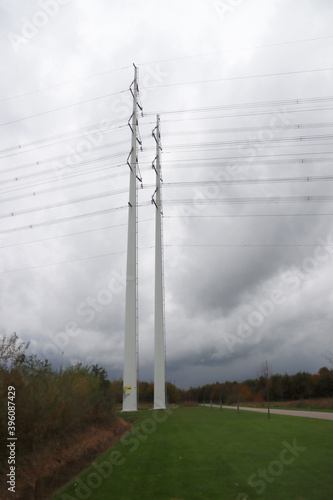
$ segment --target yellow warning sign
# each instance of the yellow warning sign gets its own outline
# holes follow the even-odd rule
[[[125,386],[125,390],[127,391],[131,391],[132,387],[130,386]]]

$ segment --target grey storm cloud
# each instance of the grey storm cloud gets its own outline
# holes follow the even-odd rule
[[[156,148],[151,135],[158,112],[161,117],[164,216],[163,220],[164,246],[167,379],[185,388],[218,380],[254,378],[261,361],[267,359],[275,372],[316,371],[327,362],[322,353],[332,349],[332,276],[333,238],[330,168],[332,63],[331,2],[273,0],[160,2],[144,1],[33,0],[1,4],[0,43],[3,71],[1,82],[0,221],[0,334],[16,331],[22,340],[31,341],[31,349],[58,365],[81,361],[103,365],[111,377],[122,377],[127,234],[128,172],[127,162],[131,137],[127,123],[133,110],[129,88],[133,78],[133,62],[139,67],[140,100],[144,110],[139,122],[142,145],[138,159],[144,186],[138,185],[139,207],[139,378],[153,379],[154,277],[154,177],[151,167]],[[262,198],[275,198],[275,202],[264,203]]]

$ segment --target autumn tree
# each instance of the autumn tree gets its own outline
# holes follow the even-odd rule
[[[265,382],[266,393],[267,403],[268,415],[268,419],[270,419],[270,415],[269,394],[269,382],[271,375],[271,369],[266,359],[261,365],[258,372],[258,376],[263,378]]]
[[[166,384],[167,402],[171,404],[179,402],[181,395],[180,396],[180,391],[175,385],[170,382],[167,382]]]
[[[324,355],[327,360],[332,364],[333,364],[333,353],[329,351],[326,351],[328,352]]]
[[[110,383],[108,379],[108,375],[106,370],[98,365],[99,364],[94,364],[96,365],[92,365],[91,370],[92,375],[93,375],[100,380],[100,386],[105,389],[108,387],[109,387]]]
[[[15,331],[8,339],[5,333],[0,341],[0,369],[10,370],[17,367],[24,363],[26,359],[26,351],[29,347],[30,343],[21,342],[17,335]]]

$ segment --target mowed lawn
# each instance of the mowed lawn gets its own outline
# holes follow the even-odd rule
[[[272,415],[269,421],[267,415],[244,411],[239,413],[233,410],[205,407],[180,407],[163,412],[143,411],[126,415],[135,421],[131,433],[114,447],[99,457],[94,464],[52,498],[56,500],[91,499],[141,500],[219,499],[252,500],[256,499],[277,500],[333,500],[333,422],[313,419]]]

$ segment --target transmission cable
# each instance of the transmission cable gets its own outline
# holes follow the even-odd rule
[[[127,89],[121,91],[101,96],[82,101],[61,107],[50,110],[49,110],[32,115],[14,120],[0,124],[0,128],[1,127],[9,125],[23,121],[29,119],[41,116],[58,111],[70,108],[71,107],[78,106],[82,104],[90,103],[91,102],[109,97],[127,92],[128,91]]]
[[[27,208],[10,212],[0,214],[0,219],[4,218],[13,217],[29,213],[38,212],[60,207],[71,205],[84,202],[91,201],[125,193],[129,190],[127,188],[117,189],[119,190],[103,192],[78,198],[68,200],[40,206]]]
[[[14,152],[1,156],[0,159],[10,157],[15,155],[33,151],[41,148],[53,146],[61,143],[65,141],[69,141],[92,135],[98,133],[102,134],[107,133],[114,132],[126,127],[126,125],[121,125],[117,127],[112,129],[102,130],[97,130],[98,124],[91,126],[82,128],[58,134],[26,143],[13,146],[0,150],[0,154],[12,151]],[[37,144],[42,143],[53,140],[54,139],[60,139],[60,140],[46,144],[42,144],[36,147],[25,150],[26,147]],[[85,132],[75,136],[69,138],[67,137],[80,132]],[[118,120],[113,123],[122,123]]]
[[[91,184],[105,180],[106,180],[128,174],[124,172],[123,174],[112,174],[101,176],[95,178],[91,178],[73,183],[70,183],[63,186],[59,186],[47,188],[42,189],[38,191],[35,191],[24,194],[20,194],[13,196],[5,198],[0,198],[0,203],[5,202],[11,201],[16,199],[20,199],[35,197],[39,196],[45,193],[53,192],[57,191],[61,191],[82,185]],[[104,169],[109,169],[109,166]],[[36,187],[35,183],[33,186]]]
[[[279,157],[298,156],[307,156],[321,154],[333,154],[333,151],[327,151],[325,152],[302,152],[302,154],[296,153],[283,153],[268,155],[267,154],[263,155],[257,155],[256,158],[270,158]],[[228,160],[243,159],[247,157],[241,156],[224,156],[220,158],[213,158],[209,159],[205,158],[193,159],[193,158],[181,160],[182,159],[172,160],[164,160],[162,164],[168,163],[183,162],[187,162],[189,161],[194,162],[198,161],[221,160]],[[301,164],[307,160],[300,159]]]
[[[76,79],[56,84],[45,87],[21,94],[0,99],[0,102],[11,100],[18,98],[23,97],[47,90],[74,83],[80,81],[98,76],[104,75],[108,73],[122,70],[127,69],[133,67],[131,66],[125,66],[125,67],[109,70],[98,73],[97,73]]]
[[[321,196],[301,196],[279,197],[257,197],[249,198],[251,197],[231,198],[214,198],[206,199],[202,198],[194,199],[172,199],[174,200],[164,199],[164,205],[184,205],[191,204],[200,205],[223,204],[248,204],[273,203],[277,204],[284,203],[298,203],[321,202],[333,202],[333,196],[319,195]]]
[[[163,247],[193,247],[218,248],[222,247],[231,248],[248,248],[246,247],[253,248],[268,248],[283,247],[281,248],[288,247],[297,247],[301,248],[310,247],[318,247],[318,243],[316,244],[167,244]],[[324,245],[328,247],[333,247],[333,245]]]
[[[6,190],[1,190],[0,195],[20,191],[27,189],[54,183],[55,182],[59,182],[81,176],[89,175],[92,173],[96,173],[111,169],[116,168],[126,167],[126,164],[109,165],[97,168],[90,168],[86,170],[77,172],[70,174],[63,175],[59,178],[50,178],[49,180],[45,180],[36,184],[35,182],[28,184],[20,185],[12,189]],[[127,171],[125,172],[111,174],[107,177],[111,178],[115,178],[127,175]],[[49,188],[52,190],[66,189],[68,185],[59,187]],[[79,185],[80,181],[76,183],[72,183],[71,188],[75,185]],[[34,190],[30,195],[34,196]],[[85,183],[89,181],[81,181]]]
[[[145,112],[145,116],[156,116],[156,114],[164,115],[171,114],[187,113],[208,112],[220,110],[241,109],[253,108],[262,107],[296,105],[300,105],[304,104],[313,103],[332,102],[333,98],[332,96],[327,96],[323,97],[297,98],[285,100],[258,101],[241,103],[229,104],[196,108],[187,108],[175,110],[170,110],[154,112]]]
[[[153,86],[141,87],[146,90],[167,87],[198,84],[210,83],[214,83],[224,81],[231,81],[236,80],[251,79],[267,77],[284,76],[300,74],[316,73],[328,71],[332,71],[333,68],[318,68],[320,69],[302,70],[286,72],[252,75],[242,76],[223,78],[208,80],[204,80],[188,82],[181,82],[157,85]]]
[[[308,39],[304,39],[292,41],[280,42],[268,44],[249,47],[238,48],[230,49],[226,49],[219,51],[209,53],[199,54],[181,57],[165,59],[145,62],[138,64],[138,66],[142,66],[150,64],[155,64],[165,62],[175,61],[208,56],[227,53],[234,52],[244,51],[258,49],[267,48],[286,45],[307,42],[329,39],[333,38],[333,36],[329,36],[312,38]]]
[[[279,126],[260,126],[242,127],[207,129],[193,130],[165,131],[163,134],[164,137],[185,135],[208,134],[231,133],[262,131],[268,130],[273,132],[274,131],[295,130],[314,128],[328,128],[333,127],[333,122],[327,122],[323,123],[316,123],[294,124],[287,124]]]
[[[168,150],[187,148],[191,147],[192,148],[211,148],[219,146],[240,145],[246,144],[249,145],[254,144],[269,143],[273,144],[283,142],[293,143],[291,142],[301,143],[306,141],[333,140],[333,134],[323,134],[319,135],[299,136],[265,138],[261,139],[257,138],[251,139],[246,139],[225,141],[203,142],[188,143],[176,144],[171,144],[167,145]]]
[[[103,215],[118,211],[120,211],[128,208],[127,204],[126,206],[111,208],[106,209],[93,212],[90,212],[78,215],[68,217],[59,219],[55,219],[27,225],[23,226],[0,230],[0,234],[7,234],[25,230],[34,229],[38,227],[46,226],[56,224],[64,223],[84,218]]]
[[[44,238],[16,243],[0,246],[0,249],[9,248],[36,243],[39,243],[52,240],[57,238],[57,240],[69,237],[101,231],[120,227],[127,226],[127,222],[125,223],[115,225],[107,226],[71,233]],[[138,223],[146,222],[155,220],[151,218],[149,219],[143,219],[138,221]]]
[[[270,214],[264,213],[266,214],[229,214],[217,215],[213,214],[209,215],[202,215],[198,214],[194,215],[163,215],[163,219],[186,218],[210,218],[208,219],[217,218],[235,218],[270,217],[297,217],[328,216],[333,216],[333,213],[300,213],[278,214]]]
[[[97,158],[92,158],[78,162],[74,166],[70,165],[60,166],[62,167],[56,166],[52,168],[42,171],[38,172],[34,172],[18,176],[8,179],[0,180],[0,184],[7,184],[13,182],[17,182],[23,179],[28,179],[30,178],[43,176],[50,173],[62,172],[74,168],[76,168],[80,165],[84,165],[100,161],[107,160],[121,156],[123,156],[127,153],[123,151],[118,153],[99,157]],[[41,161],[33,162],[29,164],[19,167],[22,168],[31,167],[58,160],[62,159],[66,156],[62,155],[53,159],[49,159]],[[115,167],[109,167],[112,168],[117,168]]]
[[[174,152],[170,146],[170,150],[164,150],[164,155],[172,155],[177,152],[178,154],[193,153],[195,150],[196,153],[203,152],[213,152],[215,153],[219,151],[223,152],[234,151],[239,151],[241,145],[222,145],[213,149],[212,148],[196,147],[189,144],[185,150],[185,144],[184,149],[174,150]],[[267,149],[271,150],[272,146],[268,144],[259,144],[255,141],[252,142],[244,141],[242,149],[243,149],[245,153],[247,158],[253,158],[257,157],[257,150],[263,150]],[[287,148],[291,148],[291,146],[297,146],[302,148],[297,154],[298,156],[302,156],[304,147],[305,148],[316,146],[332,146],[333,142],[316,143],[306,142],[301,142],[298,144],[275,144],[274,148],[278,150]],[[248,153],[246,154],[247,149],[248,150],[256,151],[255,156]]]
[[[85,261],[98,258],[109,257],[111,256],[125,254],[126,250],[114,252],[85,257],[81,258],[72,259],[64,261],[50,263],[35,265],[37,266],[32,266],[21,268],[16,269],[4,270],[0,271],[0,274],[30,270],[65,264],[77,262]],[[138,248],[138,252],[139,251],[155,248],[151,246],[147,246],[149,247],[144,247]]]
[[[234,118],[252,116],[273,115],[273,111],[262,111],[260,112],[252,112],[237,114],[212,116],[194,117],[186,117],[174,119],[169,119],[163,120],[163,123],[170,123],[186,121],[186,122],[190,121],[207,120],[211,120],[225,118]],[[322,108],[312,108],[302,109],[298,108],[286,110],[284,113],[285,115],[303,112],[324,111],[332,111],[333,107],[324,107],[326,108],[320,107]]]
[[[172,182],[163,182],[163,188],[180,188],[189,187],[206,186],[229,185],[257,184],[283,183],[298,182],[303,183],[333,181],[333,176],[303,176],[301,177],[292,177],[270,178],[243,179],[225,180],[209,180],[211,181],[203,180],[194,181]],[[144,186],[147,188],[152,189],[153,185],[148,186]]]

